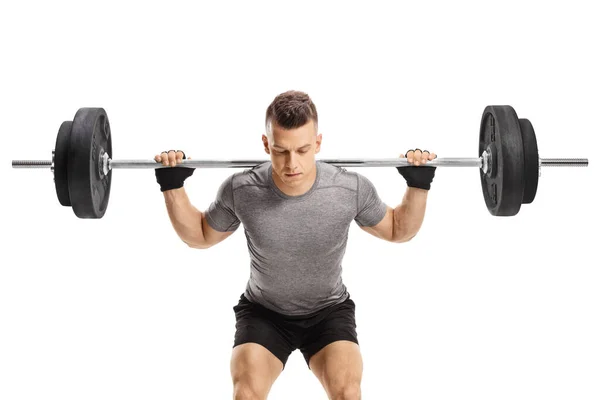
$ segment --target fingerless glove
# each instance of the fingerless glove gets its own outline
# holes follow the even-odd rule
[[[155,174],[157,182],[159,183],[161,192],[162,192],[183,187],[185,179],[192,175],[195,169],[195,168],[178,166],[172,167],[155,168]],[[182,159],[186,159],[185,152]]]
[[[396,167],[398,171],[405,179],[409,187],[422,188],[420,189],[430,190],[431,183],[434,177],[436,168],[437,167],[433,167],[424,165],[422,166],[416,166]]]

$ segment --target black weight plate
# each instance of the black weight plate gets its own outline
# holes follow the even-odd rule
[[[58,132],[54,152],[54,180],[58,199],[61,205],[66,206],[71,206],[67,173],[68,160],[72,122],[73,121],[66,121],[61,124]]]
[[[518,117],[514,109],[510,106],[487,106],[484,111],[481,122],[479,144],[479,156],[483,153],[489,145],[493,143],[496,151],[495,174],[490,176],[480,171],[482,189],[487,208],[492,215],[499,216],[513,216],[519,212],[523,195],[524,186],[523,177],[523,147]]]
[[[72,125],[68,169],[68,177],[70,198],[74,212],[79,218],[102,218],[106,210],[109,200],[112,170],[105,177],[102,170],[102,152],[106,152],[112,159],[112,142],[109,121],[105,110],[101,108],[80,108],[76,114]]]
[[[539,157],[536,136],[532,125],[530,121],[526,119],[519,119],[523,143],[524,163],[524,191],[522,203],[527,204],[532,203],[536,195],[539,177]]]

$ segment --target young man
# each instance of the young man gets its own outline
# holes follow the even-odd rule
[[[359,399],[363,365],[355,327],[355,305],[342,281],[342,264],[349,228],[353,220],[365,231],[387,241],[399,243],[409,241],[420,229],[424,216],[428,191],[435,172],[435,167],[419,168],[437,156],[426,151],[411,150],[404,155],[413,166],[397,168],[408,184],[402,203],[393,210],[381,200],[371,182],[361,174],[315,160],[315,156],[320,150],[322,135],[318,133],[318,118],[316,107],[307,94],[290,90],[277,96],[266,111],[266,133],[262,138],[265,152],[270,155],[271,161],[232,175],[223,182],[214,201],[205,212],[198,211],[190,202],[183,188],[183,181],[193,173],[193,168],[161,168],[155,170],[173,227],[181,239],[192,248],[206,249],[224,240],[243,223],[249,252],[251,273],[246,289],[235,306],[236,328],[231,363],[234,399],[265,399],[292,351],[300,348],[308,366],[317,377],[331,399]],[[182,151],[168,151],[155,156],[155,161],[173,167],[186,157]]]

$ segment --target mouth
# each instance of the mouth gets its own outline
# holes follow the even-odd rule
[[[291,174],[286,174],[288,173],[284,174],[287,176],[285,177],[295,177],[301,175],[301,173]]]

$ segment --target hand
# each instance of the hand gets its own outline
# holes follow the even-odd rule
[[[156,168],[155,171],[156,178],[161,188],[162,192],[183,187],[185,179],[192,175],[194,171],[194,168],[186,167],[179,167],[175,168]],[[181,164],[186,157],[184,152],[180,150],[177,151],[173,150],[167,151],[169,152],[164,151],[160,154],[155,156],[154,159],[157,163],[161,163],[165,166],[175,167],[177,164]]]
[[[438,157],[435,153],[431,153],[427,150],[422,151],[418,148],[414,150],[410,150],[404,155],[400,154],[400,158],[407,158],[409,163],[418,166],[421,164],[427,164],[425,163]]]
[[[165,166],[169,166],[173,167],[177,164],[182,163],[182,159],[187,159],[183,151],[179,150],[176,152],[174,149],[169,151],[164,151],[160,154],[155,156],[154,160],[161,163]]]
[[[401,153],[400,158],[407,158],[407,160],[411,166],[403,167],[397,167],[398,172],[404,177],[409,187],[413,187],[428,190],[435,174],[436,167],[427,167],[423,168],[418,166],[422,165],[426,165],[427,162],[437,158],[437,155],[426,150],[422,151],[419,149],[412,150],[412,148],[403,155]]]

